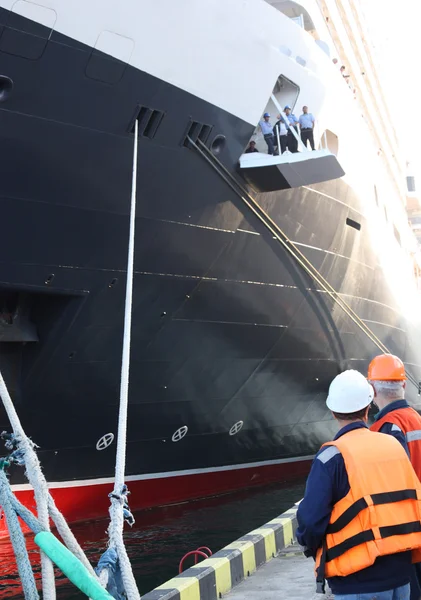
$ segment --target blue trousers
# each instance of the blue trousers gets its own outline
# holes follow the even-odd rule
[[[358,594],[335,595],[335,600],[410,600],[410,586],[408,583],[407,585],[387,591]]]
[[[268,148],[268,154],[273,155],[274,153],[275,139],[273,135],[268,134],[263,136],[267,144]]]

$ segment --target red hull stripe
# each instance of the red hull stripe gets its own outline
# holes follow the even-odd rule
[[[127,477],[130,491],[130,506],[133,511],[148,508],[180,503],[180,502],[207,497],[271,483],[299,478],[307,474],[312,457],[303,457],[298,459],[243,465],[179,472],[149,476],[145,475]],[[69,523],[104,518],[108,515],[109,501],[108,494],[112,491],[113,483],[112,477],[104,480],[88,480],[81,482],[65,482],[51,485],[51,491],[58,507],[63,513]],[[17,496],[24,505],[33,510],[35,505],[32,491],[26,486],[13,486]],[[7,535],[5,520],[0,520],[0,538]]]
[[[142,481],[147,481],[155,479],[166,479],[174,477],[218,473],[226,471],[234,471],[246,469],[253,469],[290,463],[300,463],[304,461],[311,461],[315,455],[310,455],[306,456],[273,460],[239,464],[224,466],[175,471],[137,475],[130,475],[125,478],[125,482]],[[53,482],[49,483],[49,489],[110,484],[115,480],[112,476],[105,478],[101,478],[82,480],[74,480],[62,482]],[[31,490],[30,484],[18,484],[12,486],[13,492]]]

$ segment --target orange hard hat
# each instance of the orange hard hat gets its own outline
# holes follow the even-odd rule
[[[388,381],[401,381],[406,380],[405,368],[403,362],[397,357],[391,354],[383,354],[375,357],[371,362],[368,368],[368,374],[367,379],[373,381],[379,380]]]

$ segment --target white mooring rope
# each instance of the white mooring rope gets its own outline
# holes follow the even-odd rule
[[[34,490],[34,494],[37,508],[38,518],[42,526],[45,531],[50,531],[48,507],[48,499],[49,493],[47,483],[42,473],[39,461],[33,447],[32,443],[26,435],[24,431],[1,373],[0,371],[0,395],[14,433],[19,448],[23,451],[25,460],[26,472],[28,479]],[[44,600],[55,600],[56,596],[55,589],[55,580],[53,564],[49,558],[41,551],[42,583]]]
[[[124,543],[123,535],[124,521],[128,520],[132,525],[134,521],[127,504],[127,489],[124,483],[125,475],[127,425],[132,309],[136,199],[138,142],[138,123],[136,119],[134,130],[134,140],[132,186],[126,291],[119,413],[114,490],[110,496],[111,502],[110,506],[109,547],[105,554],[110,550],[117,555],[125,596],[129,600],[140,600],[140,595],[137,587]],[[50,531],[49,518],[53,520],[66,546],[88,569],[90,573],[95,574],[92,567],[69,527],[63,516],[57,508],[51,495],[32,441],[26,436],[0,370],[0,396],[12,427],[17,447],[23,454],[27,477],[34,490],[39,523],[44,531]],[[43,600],[55,600],[56,596],[54,569],[51,560],[41,551]],[[109,581],[110,571],[103,567],[99,574],[100,583],[105,587]],[[33,589],[27,597],[34,597]],[[21,564],[24,572],[27,565]],[[9,520],[13,527],[13,521]]]
[[[77,557],[93,576],[97,575],[63,516],[57,507],[49,491],[47,482],[41,468],[40,463],[31,440],[27,437],[16,411],[0,370],[0,395],[6,412],[13,430],[18,449],[23,452],[27,477],[34,490],[37,507],[38,519],[44,530],[49,532],[49,517],[53,521],[67,548]],[[55,600],[55,583],[54,568],[49,558],[41,550],[43,600]]]
[[[109,539],[109,548],[114,548],[118,557],[124,589],[128,600],[140,600],[140,596],[125,546],[123,537],[125,501],[127,497],[124,493],[125,485],[126,446],[130,359],[133,286],[136,200],[138,143],[138,120],[136,119],[134,129],[134,138],[131,200],[126,289],[122,359],[120,390],[120,398],[114,488],[109,511],[110,515],[110,524],[108,529]],[[108,580],[108,573],[103,569],[99,575],[101,583],[105,584]]]
[[[25,600],[39,600],[39,597],[34,576],[26,547],[25,539],[14,507],[12,501],[10,487],[6,474],[3,469],[0,469],[0,502],[5,514],[8,528],[16,559],[18,570],[22,585],[22,589],[24,593]]]

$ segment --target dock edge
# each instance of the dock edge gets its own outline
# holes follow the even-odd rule
[[[203,561],[142,596],[142,600],[217,600],[250,575],[260,566],[274,558],[280,551],[293,542],[297,523],[296,516],[298,503],[287,511],[260,527],[239,538],[217,552],[210,558]]]

